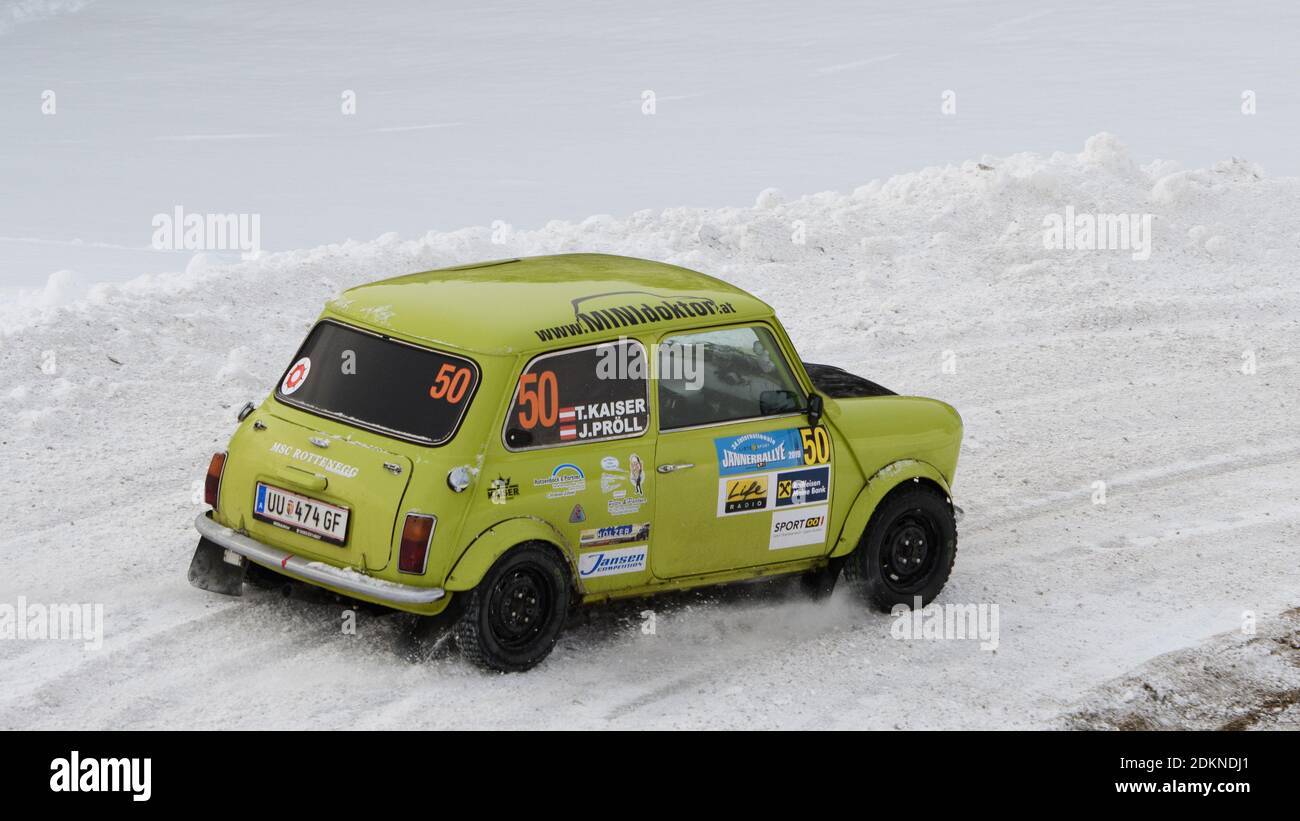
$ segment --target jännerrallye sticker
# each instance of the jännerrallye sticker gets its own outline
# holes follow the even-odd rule
[[[762,433],[752,433],[728,437],[715,438],[714,441],[720,475],[725,476],[780,468],[797,467],[805,464],[804,450],[799,431],[795,429],[785,429]]]

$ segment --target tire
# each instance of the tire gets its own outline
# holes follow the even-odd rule
[[[845,582],[873,608],[887,612],[897,605],[913,607],[915,598],[919,596],[923,607],[936,598],[950,576],[957,552],[957,531],[951,504],[943,493],[929,486],[913,482],[890,493],[874,512],[858,547],[848,558],[844,570]]]
[[[496,562],[477,586],[469,593],[464,612],[453,629],[456,644],[467,659],[484,668],[504,672],[523,672],[537,665],[549,655],[560,633],[570,602],[570,570],[551,546],[541,543],[525,543],[511,549]]]

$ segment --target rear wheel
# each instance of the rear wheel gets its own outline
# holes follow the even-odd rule
[[[497,561],[479,584],[469,593],[465,611],[454,627],[455,642],[467,658],[483,667],[504,672],[525,671],[540,663],[551,651],[557,639],[569,606],[570,590],[568,568],[552,548],[541,543],[527,543],[513,548]]]
[[[891,493],[875,511],[859,546],[848,558],[845,568],[845,581],[873,607],[887,612],[897,605],[913,606],[918,596],[925,606],[939,594],[950,575],[955,560],[957,545],[956,525],[951,505],[945,495],[929,486],[913,483]]]

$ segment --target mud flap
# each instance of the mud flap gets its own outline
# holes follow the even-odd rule
[[[237,564],[226,560],[226,549],[207,539],[201,537],[194,553],[188,573],[188,581],[197,588],[226,595],[241,596],[243,591],[243,583],[247,568],[247,560],[237,554],[230,554],[233,559],[238,559]]]

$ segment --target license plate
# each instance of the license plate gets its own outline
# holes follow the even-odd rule
[[[301,534],[337,545],[342,545],[346,543],[349,510],[259,482],[256,487],[254,517]]]

